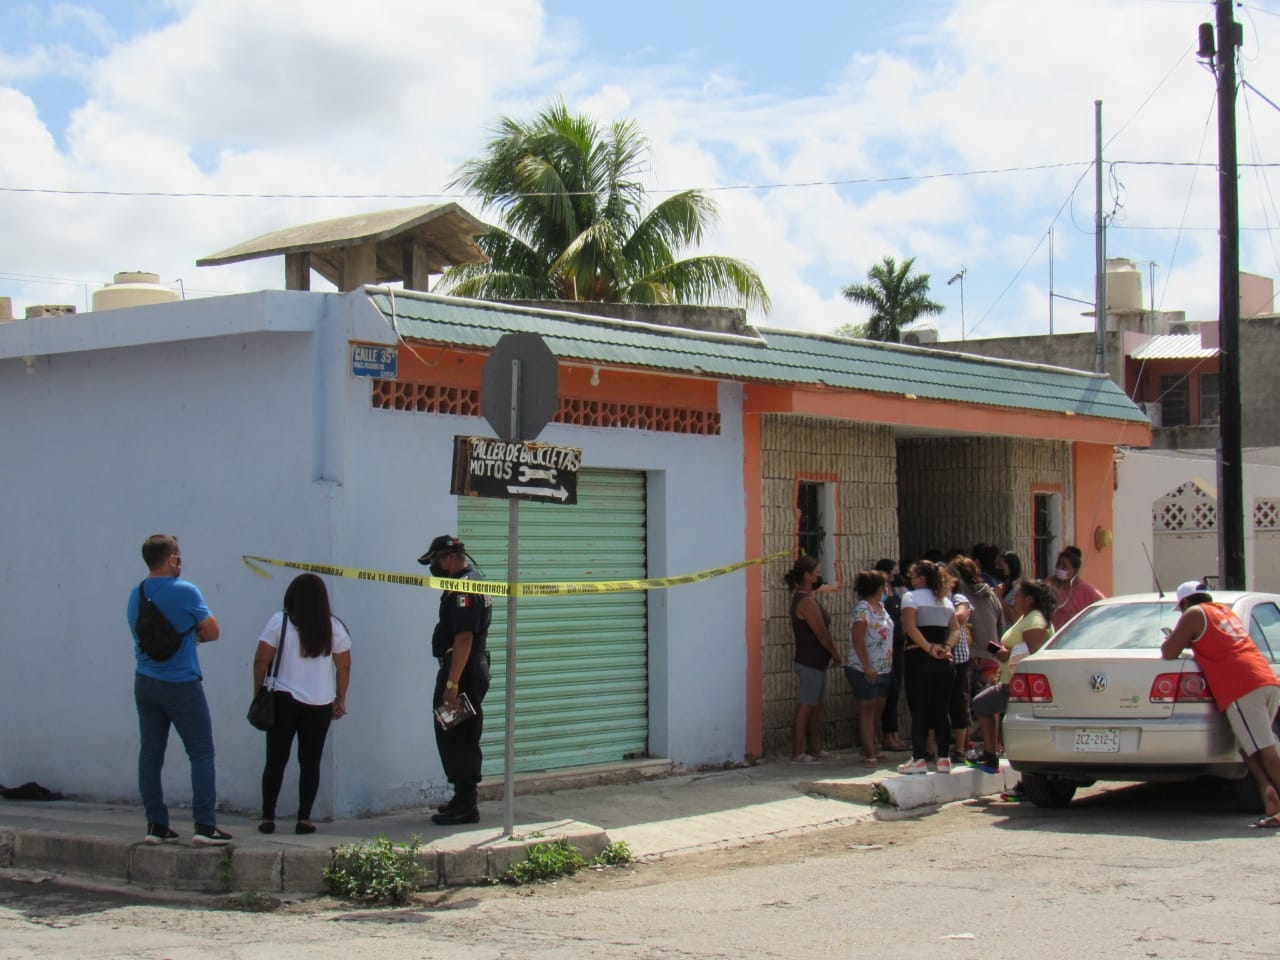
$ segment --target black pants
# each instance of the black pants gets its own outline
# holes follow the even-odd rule
[[[298,743],[299,781],[299,798],[297,820],[309,820],[319,787],[321,759],[333,712],[332,704],[318,706],[299,703],[287,692],[277,691],[273,694],[276,720],[274,728],[266,732],[266,762],[262,776],[262,817],[274,821],[277,801],[295,735]]]
[[[433,721],[437,746],[445,775],[456,791],[471,790],[481,781],[482,754],[480,743],[483,727],[482,703],[490,685],[490,674],[487,654],[473,656],[460,677],[458,695],[466,694],[476,711],[476,716],[467,720],[448,730],[443,730]],[[437,674],[432,705],[433,711],[441,705],[449,671],[448,659]]]
[[[949,705],[949,715],[952,729],[958,732],[957,749],[962,753],[965,746],[964,740],[972,722],[970,708],[971,697],[970,690],[970,671],[971,661],[955,664],[955,673]]]
[[[895,644],[893,649],[892,672],[886,693],[884,707],[881,719],[882,734],[897,734],[899,728],[898,711],[899,694],[903,686],[903,680],[905,653],[905,647],[900,644]]]
[[[938,756],[948,756],[951,742],[950,698],[955,676],[955,665],[951,660],[936,659],[924,650],[908,651],[905,680],[907,697],[911,713],[911,735],[913,760],[927,757],[928,730],[934,729]]]

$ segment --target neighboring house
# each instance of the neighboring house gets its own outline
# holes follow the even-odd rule
[[[490,580],[506,577],[507,502],[449,495],[454,437],[493,434],[479,413],[481,367],[505,332],[538,332],[559,359],[559,408],[539,440],[583,450],[577,507],[535,502],[521,506],[521,580],[631,579],[681,575],[800,548],[819,556],[830,586],[824,597],[843,647],[854,573],[883,556],[913,558],[926,549],[991,540],[1030,556],[1080,542],[1093,580],[1110,589],[1114,447],[1146,445],[1150,429],[1140,411],[1106,378],[1072,371],[747,326],[740,310],[630,308],[628,321],[557,309],[482,303],[382,287],[335,293],[274,291],[0,323],[0,388],[6,456],[0,596],[8,630],[0,715],[0,782],[37,780],[76,796],[123,800],[134,797],[136,740],[124,598],[145,572],[138,550],[148,533],[173,532],[182,539],[185,574],[201,586],[222,626],[222,639],[201,649],[218,750],[219,797],[236,810],[256,808],[263,739],[245,723],[254,641],[294,573],[260,579],[240,562],[243,554],[385,571],[422,572],[413,561],[436,533],[458,532]],[[783,574],[790,561],[779,560],[701,582],[642,593],[522,601],[519,608],[516,771],[552,769],[651,756],[694,767],[788,750],[795,685]],[[446,790],[431,735],[429,636],[440,595],[417,588],[330,577],[331,597],[354,637],[350,715],[332,727],[318,812],[340,815],[426,804]],[[505,607],[499,600],[491,639],[497,682],[486,703],[486,775],[501,776]],[[855,711],[837,680],[830,701],[831,743],[853,743]],[[175,799],[188,794],[180,744],[172,743],[165,785]],[[389,348],[379,369],[364,365],[365,347]]]
[[[1218,571],[1216,447],[1218,442],[1219,350],[1217,321],[1187,321],[1185,313],[1153,311],[1143,307],[1141,276],[1131,261],[1108,260],[1108,310],[1103,342],[1107,373],[1144,410],[1152,424],[1151,450],[1118,453],[1115,539],[1117,592],[1144,591],[1198,577],[1216,580]],[[1245,560],[1247,584],[1269,590],[1280,582],[1280,543],[1275,536],[1280,490],[1280,360],[1280,314],[1274,313],[1274,283],[1268,278],[1241,273],[1240,367],[1242,444],[1244,448]],[[1081,370],[1094,370],[1098,340],[1094,332],[933,343],[939,349],[992,357],[1050,363]]]

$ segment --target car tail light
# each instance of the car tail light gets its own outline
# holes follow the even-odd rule
[[[1198,702],[1211,702],[1213,698],[1203,674],[1196,672],[1184,672],[1180,673],[1162,673],[1155,678],[1152,684],[1149,697],[1152,703]]]
[[[1008,700],[1014,702],[1047,703],[1053,700],[1052,690],[1047,676],[1034,673],[1015,673],[1011,679]]]

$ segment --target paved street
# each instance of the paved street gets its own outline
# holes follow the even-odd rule
[[[468,888],[433,891],[411,909],[366,910],[331,901],[306,901],[261,914],[229,909],[227,899],[191,904],[159,904],[6,879],[0,889],[0,958],[236,958],[242,960],[461,956],[474,960],[537,957],[847,957],[859,955],[942,958],[1034,957],[1038,960],[1091,957],[1198,958],[1276,957],[1279,837],[1249,830],[1216,788],[1198,786],[1146,786],[1086,791],[1071,808],[1059,812],[976,799],[920,818],[856,823],[744,847],[701,852],[540,886]]]

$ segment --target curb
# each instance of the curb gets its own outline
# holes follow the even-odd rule
[[[947,774],[931,772],[924,775],[892,775],[883,779],[833,779],[813,781],[806,785],[808,792],[842,801],[865,805],[888,804],[902,811],[935,808],[951,802],[999,794],[1008,790],[1019,778],[1006,761],[1002,761],[999,774],[988,774],[973,768],[958,768]]]
[[[325,892],[324,870],[331,864],[332,848],[237,849],[236,845],[203,848],[177,844],[156,845],[34,829],[30,830],[0,830],[0,867],[40,871],[162,891],[222,894],[252,890],[274,894],[313,894]],[[419,853],[425,887],[470,885],[499,879],[516,863],[527,858],[530,847],[563,839],[573,845],[588,860],[600,854],[611,842],[603,829],[586,824],[572,824],[544,833],[540,831],[459,848],[426,848]]]

